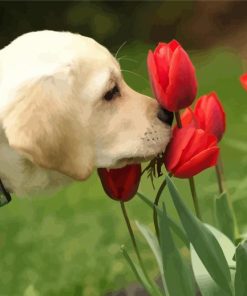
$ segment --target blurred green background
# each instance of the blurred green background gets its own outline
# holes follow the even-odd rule
[[[202,2],[61,2],[0,2],[0,42],[1,48],[21,34],[26,32],[46,29],[71,31],[92,37],[104,45],[113,53],[125,42],[118,55],[123,69],[125,78],[131,87],[145,94],[151,95],[146,68],[146,58],[148,49],[153,49],[158,41],[168,42],[174,37],[187,49],[195,65],[199,84],[198,96],[216,90],[227,113],[227,132],[221,144],[227,186],[233,199],[238,222],[242,231],[247,231],[247,200],[246,196],[247,182],[246,172],[247,160],[246,126],[247,122],[247,94],[240,86],[239,77],[246,69],[245,56],[247,49],[247,40],[245,36],[247,25],[246,15],[247,3],[234,1]],[[102,189],[98,177],[94,173],[87,182],[77,182],[51,197],[44,197],[20,199],[14,197],[11,203],[0,210],[0,296],[39,296],[43,295],[56,296],[74,295],[97,296],[109,295],[110,291],[117,291],[136,280],[122,257],[120,251],[120,245],[125,244],[130,251],[131,245],[118,203],[107,198]],[[213,168],[209,169],[195,178],[201,207],[205,221],[214,224],[212,213],[213,197],[218,192]],[[126,205],[132,219],[151,225],[152,213],[137,197]],[[137,234],[145,261],[152,276],[156,276],[157,268],[150,252],[139,234]],[[148,178],[144,174],[139,191],[152,199],[155,193]],[[188,204],[192,207],[187,180],[176,181]],[[172,216],[176,217],[169,195],[165,193],[163,197]],[[156,189],[163,179],[155,180]]]

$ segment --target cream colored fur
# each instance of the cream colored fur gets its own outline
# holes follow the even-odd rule
[[[39,31],[22,35],[0,51],[0,120],[1,124],[0,137],[0,177],[7,188],[19,196],[32,195],[51,192],[76,180],[86,180],[96,167],[120,167],[132,162],[147,160],[164,150],[170,137],[170,128],[157,118],[158,105],[156,101],[133,90],[124,82],[118,62],[106,48],[89,38],[67,32]],[[106,92],[113,88],[116,83],[119,87],[120,95],[111,101],[107,101],[103,98]]]

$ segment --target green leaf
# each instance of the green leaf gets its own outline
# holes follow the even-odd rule
[[[137,279],[144,288],[149,294],[149,295],[160,296],[161,296],[161,293],[158,293],[152,286],[142,271],[141,267],[133,261],[126,250],[124,246],[122,246],[121,249],[123,255],[130,266]]]
[[[239,234],[235,241],[235,243],[236,245],[242,242],[243,241],[247,240],[247,233],[245,232],[246,233]]]
[[[209,274],[196,252],[191,244],[191,254],[192,266],[197,283],[203,296],[222,296],[229,295],[223,290],[218,286]],[[208,228],[213,234],[218,241],[223,251],[229,266],[235,268],[235,263],[232,258],[233,258],[235,251],[235,247],[233,243],[221,232],[215,228],[207,224],[205,224]],[[234,278],[234,270],[232,270],[233,276]]]
[[[146,196],[139,192],[136,193],[141,199],[142,200],[151,208],[155,207],[154,206],[154,203],[148,198]]]
[[[236,221],[233,210],[229,203],[226,192],[223,192],[219,197],[215,198],[215,216],[218,228],[230,239],[234,242],[236,237]]]
[[[240,243],[237,248],[236,251],[236,266],[235,285],[235,296],[246,296],[247,290],[247,241],[243,241],[245,242]]]
[[[160,245],[163,263],[163,267],[167,285],[169,293],[172,295],[181,296],[188,296],[195,295],[195,291],[192,282],[192,275],[184,263],[175,244],[170,230],[167,216],[165,206],[162,214],[159,211],[158,213],[160,225]]]
[[[204,224],[212,233],[217,240],[223,251],[225,257],[227,261],[228,265],[235,268],[236,267],[236,263],[233,259],[234,253],[235,255],[235,250],[236,248],[233,242],[222,232],[211,225],[204,223]]]
[[[148,227],[136,221],[137,222],[135,222],[138,228],[146,240],[150,247],[152,251],[155,256],[160,272],[164,290],[165,291],[165,295],[169,295],[169,293],[167,289],[167,285],[165,280],[163,268],[161,253],[158,241],[156,237],[151,231]]]
[[[182,227],[179,226],[171,217],[167,215],[168,219],[169,226],[170,226],[173,231],[182,241],[189,249],[189,241]],[[139,192],[137,192],[137,194],[149,207],[153,209],[154,205],[149,199]],[[158,213],[162,214],[162,211],[157,207],[155,207],[155,208]]]
[[[169,226],[178,237],[182,240],[185,245],[189,248],[189,241],[184,231],[171,217],[167,215],[167,219],[168,219]]]
[[[226,259],[222,250],[218,242],[210,231],[199,219],[195,217],[191,211],[185,204],[174,185],[169,177],[167,177],[167,185],[182,224],[186,232],[189,239],[198,255],[211,276],[215,281],[228,295],[232,295],[231,281],[231,277],[229,268]]]

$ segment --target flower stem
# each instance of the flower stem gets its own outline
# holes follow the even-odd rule
[[[120,202],[123,215],[129,232],[132,242],[133,246],[139,262],[141,268],[145,276],[152,286],[153,286],[145,270],[143,262],[141,257],[140,254],[136,241],[133,230],[130,223],[124,202],[120,201],[122,202]]]
[[[223,164],[220,156],[220,154],[216,165],[215,168],[218,184],[219,192],[220,194],[224,192],[226,192],[224,181]],[[229,194],[226,194],[227,200],[230,207],[232,208],[232,203],[230,199]]]
[[[158,207],[159,201],[162,193],[167,183],[165,178],[164,180],[161,184],[157,193],[154,201],[153,212],[153,218],[155,230],[158,239],[159,241],[159,234],[158,217],[156,207]],[[167,174],[171,177],[172,177],[172,175],[171,173]]]
[[[175,112],[175,116],[178,128],[182,128],[182,124],[181,120],[180,113],[181,112],[177,111]]]
[[[219,193],[221,194],[224,192],[228,193],[227,192],[224,180],[223,164],[221,156],[219,155],[218,161],[215,167],[216,174],[218,183]],[[226,194],[226,200],[228,204],[229,208],[232,213],[233,220],[234,226],[234,234],[235,240],[238,236],[239,238],[239,231],[238,227],[234,210],[233,206],[232,201],[229,194]]]
[[[199,206],[198,199],[195,186],[194,177],[190,177],[192,178],[189,178],[190,188],[192,196],[194,207],[195,209],[196,215],[201,221],[202,219]]]
[[[218,161],[215,167],[217,179],[218,183],[219,191],[220,194],[224,192],[224,187],[223,182],[222,171],[220,166],[219,161]]]
[[[154,225],[156,233],[158,239],[159,241],[159,231],[158,220],[157,211],[155,207],[156,205],[158,208],[159,201],[162,193],[166,185],[166,179],[164,179],[164,180],[159,188],[159,189],[156,196],[154,203],[153,212],[153,217]]]

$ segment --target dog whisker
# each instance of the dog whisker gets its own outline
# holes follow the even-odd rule
[[[127,41],[124,41],[120,46],[114,56],[115,56],[116,60],[117,58],[117,56],[122,48],[127,44]]]
[[[121,72],[124,72],[132,74],[140,78],[146,82],[148,85],[149,83],[149,81],[141,75],[132,71],[123,69],[121,69]]]
[[[138,63],[138,61],[128,57],[129,56],[123,56],[119,58],[117,58],[118,61],[123,60],[132,61],[130,62]]]

